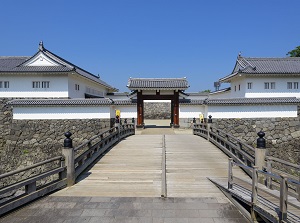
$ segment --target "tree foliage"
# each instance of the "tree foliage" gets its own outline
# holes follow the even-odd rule
[[[206,90],[200,91],[200,93],[210,93],[212,91],[208,89]]]
[[[288,52],[287,55],[291,57],[300,57],[300,46],[297,46],[295,49]]]

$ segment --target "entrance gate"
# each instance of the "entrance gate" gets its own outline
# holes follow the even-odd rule
[[[136,95],[137,99],[137,127],[139,128],[144,127],[144,100],[171,100],[171,125],[176,128],[179,127],[179,95],[185,90],[189,87],[186,78],[130,78],[127,87],[132,91],[132,95]]]

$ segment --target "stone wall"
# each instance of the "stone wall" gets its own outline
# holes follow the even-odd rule
[[[5,104],[9,99],[0,99],[0,155],[1,159],[0,166],[0,174],[26,166],[60,155],[61,153],[64,137],[65,139],[64,133],[68,131],[72,132],[73,144],[74,147],[109,128],[111,120],[107,119],[63,120],[12,120],[12,107]]]
[[[144,105],[144,118],[147,119],[171,119],[171,103],[169,102],[145,102]]]
[[[293,163],[300,164],[300,130],[299,117],[295,118],[271,118],[249,119],[213,119],[213,126],[227,132],[232,135],[236,137],[241,139],[248,144],[255,147],[257,138],[258,138],[257,133],[261,130],[265,132],[266,145],[269,156],[270,155]]]

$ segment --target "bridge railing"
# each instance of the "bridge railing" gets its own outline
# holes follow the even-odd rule
[[[266,166],[264,166],[264,171],[270,174],[285,175],[291,180],[300,182],[300,165],[294,164],[278,158],[267,156],[266,159]],[[265,176],[265,185],[270,189],[279,189],[280,187],[280,182],[277,180],[269,176]],[[290,185],[289,192],[290,195],[296,197],[299,202],[300,200],[300,186],[294,185]]]
[[[193,134],[197,135],[209,140],[212,143],[222,150],[227,155],[235,160],[235,162],[248,166],[254,166],[255,164],[255,148],[252,147],[231,135],[223,131],[210,126],[210,124],[200,123],[202,124],[196,124],[194,125]],[[250,174],[248,170],[245,171]]]
[[[122,139],[126,137],[134,134],[135,128],[133,124],[125,124],[118,126],[114,127],[100,134],[95,136],[86,142],[80,145],[74,149],[74,155],[75,179],[90,165],[102,154],[109,148],[116,143]]]
[[[101,155],[109,148],[122,139],[128,136],[135,134],[135,128],[134,124],[125,124],[123,125],[119,125],[112,128],[94,137],[75,148],[74,149],[72,145],[72,141],[70,138],[71,134],[66,132],[65,136],[68,137],[65,139],[63,153],[66,158],[67,172],[67,185],[72,186],[75,182],[76,178],[90,165]]]
[[[108,149],[123,138],[135,134],[135,128],[134,124],[125,124],[114,127],[94,137],[75,148],[72,145],[71,133],[65,133],[66,138],[64,142],[64,147],[62,150],[63,156],[56,157],[34,164],[30,166],[6,173],[0,175],[0,215],[12,210],[37,198],[45,195],[63,187],[73,185],[77,176],[81,173],[101,155]]]
[[[300,181],[300,165],[294,164],[274,157],[266,156],[264,150],[264,155],[260,156],[256,154],[261,152],[258,148],[254,148],[245,143],[231,135],[221,130],[211,127],[210,123],[202,123],[200,124],[195,124],[194,126],[193,133],[207,139],[219,148],[236,162],[245,165],[249,167],[258,166],[258,163],[260,163],[259,169],[272,174],[277,174],[279,175],[284,174],[292,179]],[[272,178],[267,177],[264,180],[267,187],[271,189],[279,189],[279,182]],[[292,187],[288,193],[292,193],[297,194],[299,200],[299,187]],[[248,169],[244,169],[250,176],[252,176]],[[264,132],[261,136],[258,132],[259,137],[264,137]],[[254,159],[261,159],[261,163]]]
[[[30,166],[13,171],[0,175],[0,181],[4,182],[5,180],[13,183],[8,183],[0,188],[0,216],[5,213],[11,210],[35,199],[65,186],[66,186],[66,168],[63,156],[58,156],[35,164]],[[16,178],[19,180],[13,180],[8,178]]]
[[[297,188],[299,189],[300,185],[300,181],[290,177],[285,174],[277,174],[270,172],[266,172],[262,170],[259,170],[257,166],[250,167],[245,165],[234,162],[232,158],[229,158],[228,169],[228,189],[233,189],[234,183],[233,166],[238,166],[245,170],[250,171],[252,176],[252,186],[251,201],[252,205],[258,205],[258,188],[259,190],[258,183],[259,175],[262,175],[265,179],[269,178],[275,181],[279,182],[279,189],[280,193],[279,196],[271,195],[279,200],[279,209],[278,214],[279,218],[279,222],[286,222],[288,215],[288,205],[293,205],[288,200],[288,194],[298,199],[299,202],[299,192],[298,190],[298,194],[289,193],[290,188]],[[236,179],[243,180],[237,177],[236,177]],[[255,214],[253,212],[252,216]],[[275,210],[276,212],[276,207]],[[253,211],[255,210],[250,210]]]

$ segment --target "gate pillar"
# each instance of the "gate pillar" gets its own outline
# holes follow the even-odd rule
[[[137,92],[137,126],[135,127],[139,128],[143,128],[144,126],[144,106],[142,94],[142,91],[138,91],[140,92]]]

